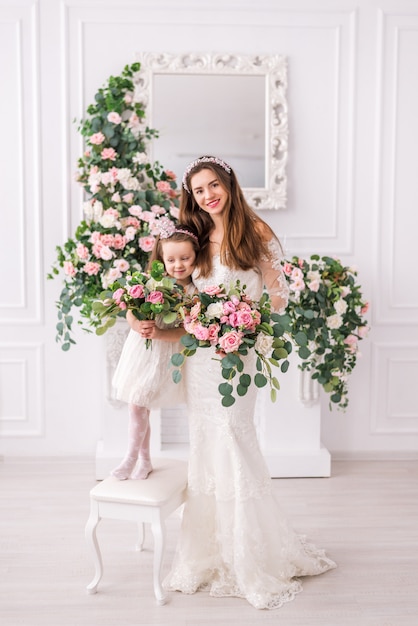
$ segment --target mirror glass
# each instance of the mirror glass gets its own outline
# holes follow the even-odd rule
[[[236,173],[249,204],[256,209],[286,209],[286,175],[288,128],[286,93],[287,83],[287,58],[279,55],[252,56],[231,54],[184,53],[180,54],[144,52],[136,55],[141,67],[135,76],[135,97],[143,103],[145,112],[144,124],[159,131],[159,138],[151,141],[147,147],[150,159],[159,162],[176,173],[180,185],[183,172],[189,162],[204,154],[215,155],[230,163]]]
[[[202,155],[216,155],[229,163],[234,170],[242,187],[249,188],[266,188],[265,165],[265,79],[261,76],[218,76],[158,74],[153,79],[153,125],[159,132],[159,138],[153,141],[152,152],[153,158],[174,171],[180,181],[186,166],[193,160]]]

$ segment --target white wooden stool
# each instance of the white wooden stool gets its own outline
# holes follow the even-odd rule
[[[161,584],[161,573],[165,543],[165,519],[183,503],[186,497],[187,481],[187,461],[160,458],[152,460],[153,470],[146,480],[127,480],[121,481],[111,476],[102,481],[90,491],[90,515],[85,528],[86,539],[93,552],[95,568],[95,574],[93,579],[87,587],[87,591],[92,594],[96,592],[103,573],[103,565],[96,533],[97,526],[102,518],[132,521],[139,523],[140,533],[138,549],[142,549],[144,537],[144,523],[150,523],[154,539],[154,552],[153,575],[154,591],[158,604],[165,604],[166,597]]]

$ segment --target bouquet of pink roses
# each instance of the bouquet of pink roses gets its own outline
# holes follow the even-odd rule
[[[223,285],[207,287],[204,291],[187,298],[181,306],[180,311],[187,334],[182,337],[181,342],[184,347],[181,352],[173,355],[171,361],[176,368],[173,373],[173,380],[178,383],[181,379],[181,369],[186,357],[193,356],[198,348],[215,347],[225,382],[219,385],[223,406],[230,406],[235,402],[233,380],[237,375],[236,392],[239,396],[245,395],[252,381],[251,375],[245,372],[242,358],[253,348],[257,354],[256,365],[257,372],[253,381],[258,388],[263,387],[269,382],[271,389],[271,400],[276,401],[276,390],[280,388],[278,380],[272,373],[272,366],[281,367],[281,372],[286,372],[289,365],[287,358],[292,349],[292,343],[283,337],[290,320],[288,316],[272,313],[270,300],[268,294],[263,294],[259,302],[254,302],[246,295],[244,286],[238,281],[228,289]]]
[[[97,327],[96,334],[101,335],[114,325],[121,311],[131,310],[138,320],[154,319],[158,315],[162,315],[164,324],[172,324],[178,319],[180,324],[181,320],[178,309],[184,298],[184,292],[183,287],[175,283],[175,280],[164,275],[164,265],[159,261],[153,261],[150,273],[136,272],[127,275],[123,278],[113,283],[108,290],[102,292],[99,299],[93,303],[93,309],[96,315],[103,323]],[[151,339],[145,340],[148,348],[151,344]]]

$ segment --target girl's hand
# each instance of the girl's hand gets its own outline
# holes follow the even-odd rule
[[[159,328],[155,324],[155,320],[138,320],[137,328],[142,338],[150,339],[155,338],[155,330]]]

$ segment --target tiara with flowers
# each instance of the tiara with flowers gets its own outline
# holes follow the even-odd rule
[[[159,229],[160,233],[159,232],[160,239],[168,239],[176,233],[186,234],[197,242],[198,242],[198,237],[193,233],[188,230],[175,227],[174,223],[169,220],[166,221],[168,222],[164,222],[158,225]]]
[[[187,185],[187,178],[190,172],[198,165],[202,163],[212,163],[218,165],[224,169],[229,175],[232,169],[226,162],[221,159],[217,157],[203,156],[190,163],[186,169],[183,176],[182,184],[187,193],[191,193]]]

